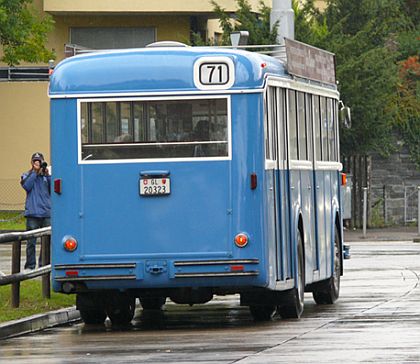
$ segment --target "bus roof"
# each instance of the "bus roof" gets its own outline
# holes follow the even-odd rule
[[[257,53],[240,50],[211,47],[187,47],[183,48],[175,47],[150,48],[119,50],[92,53],[80,55],[68,58],[58,64],[54,71],[50,81],[49,93],[50,97],[70,97],[78,95],[123,94],[155,92],[191,92],[200,90],[194,79],[194,66],[199,59],[230,59],[234,66],[234,82],[224,89],[237,90],[263,88],[266,75],[288,76],[284,63],[277,59]]]

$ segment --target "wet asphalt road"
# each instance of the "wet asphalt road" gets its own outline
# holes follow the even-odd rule
[[[240,307],[236,296],[219,297],[205,305],[190,306],[167,304],[163,312],[146,315],[139,309],[131,327],[125,328],[113,327],[109,324],[89,327],[81,324],[53,329],[37,334],[28,335],[0,342],[0,363],[191,363],[245,363],[420,363],[420,244],[409,242],[360,242],[351,244],[352,259],[345,261],[345,275],[342,279],[341,295],[336,304],[329,306],[316,306],[310,294],[305,294],[305,312],[301,320],[283,320],[276,316],[272,322],[258,323],[253,321],[246,307]]]

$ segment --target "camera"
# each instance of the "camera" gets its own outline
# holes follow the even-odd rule
[[[43,173],[46,173],[47,167],[48,166],[47,161],[46,163],[45,161],[41,163],[41,168]]]

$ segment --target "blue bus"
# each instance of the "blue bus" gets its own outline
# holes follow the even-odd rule
[[[304,308],[304,291],[311,292],[317,304],[332,304],[339,296],[343,243],[340,193],[342,178],[339,159],[338,110],[339,95],[329,62],[332,54],[292,41],[286,44],[287,60],[238,49],[206,47],[184,47],[156,44],[146,48],[97,52],[71,57],[58,64],[51,78],[49,93],[51,101],[51,149],[53,170],[52,215],[52,280],[54,291],[77,295],[77,307],[85,323],[102,323],[108,315],[113,324],[126,324],[132,320],[137,297],[144,309],[160,309],[168,298],[177,303],[193,305],[210,301],[214,295],[239,294],[241,305],[248,306],[255,320],[268,320],[277,312],[284,318],[300,318]],[[306,75],[292,70],[306,69]]]

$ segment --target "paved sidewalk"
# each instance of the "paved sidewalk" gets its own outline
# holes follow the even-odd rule
[[[358,229],[354,230],[346,229],[344,231],[344,242],[361,241],[415,241],[419,239],[418,230],[417,226],[396,226],[392,227],[373,229],[367,229],[365,238],[363,235],[363,229]]]
[[[2,323],[0,323],[0,340],[24,334],[40,331],[45,329],[67,324],[71,322],[76,322],[80,321],[80,313],[74,307],[70,307],[31,316],[20,319]]]

